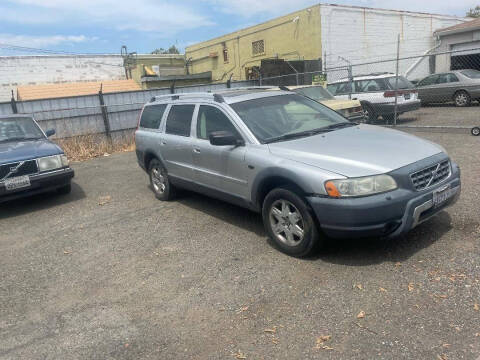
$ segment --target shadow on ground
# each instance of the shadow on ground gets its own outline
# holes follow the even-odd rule
[[[81,187],[73,181],[72,183],[72,190],[70,194],[66,195],[60,195],[53,191],[19,199],[13,200],[0,204],[0,219],[5,219],[47,209],[53,207],[77,201],[86,197],[85,193]]]
[[[319,260],[331,263],[352,266],[365,266],[382,263],[387,261],[394,262],[403,262],[418,252],[432,245],[452,228],[450,215],[444,211],[433,218],[419,226],[404,236],[394,239],[380,239],[376,238],[360,239],[327,239],[325,246],[314,255],[305,259],[310,262]],[[252,232],[266,240],[267,235],[264,230],[261,215],[219,200],[209,198],[200,194],[188,192],[181,192],[177,201],[184,205],[236,226]]]

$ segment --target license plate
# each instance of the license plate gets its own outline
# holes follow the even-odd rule
[[[11,178],[5,180],[5,186],[8,191],[17,189],[22,188],[29,187],[30,185],[30,181],[29,176],[20,176],[18,177]]]
[[[446,186],[446,187],[440,189],[433,192],[433,204],[436,208],[437,207],[441,205],[451,197],[455,194],[456,191],[450,188],[450,186]]]

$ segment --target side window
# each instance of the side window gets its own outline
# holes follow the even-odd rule
[[[335,89],[330,87],[329,85],[328,90],[335,91],[334,94],[337,95],[342,94],[346,94],[350,93],[351,89],[351,83],[349,82],[343,82],[345,83],[340,83],[334,84],[336,88]]]
[[[459,81],[458,77],[454,74],[453,73],[449,73],[448,75],[447,73],[447,81],[448,83],[457,82]]]
[[[227,116],[219,109],[215,107],[206,105],[201,105],[199,109],[197,121],[197,137],[201,139],[209,139],[210,133],[218,131],[228,131],[240,138],[238,132]]]
[[[165,111],[167,104],[161,104],[159,105],[154,105],[146,106],[143,111],[140,121],[140,127],[150,129],[158,129],[163,115]]]
[[[356,92],[375,92],[388,90],[387,89],[386,83],[384,79],[371,79],[367,80],[360,80],[355,82]]]
[[[176,135],[188,137],[190,136],[191,124],[193,113],[196,105],[173,105],[170,110],[167,118],[166,125],[166,133]]]
[[[338,84],[328,84],[327,87],[328,91],[330,92],[334,95],[336,95],[338,86]]]
[[[437,75],[433,75],[421,80],[418,84],[418,86],[427,86],[435,84],[437,81],[439,76]]]

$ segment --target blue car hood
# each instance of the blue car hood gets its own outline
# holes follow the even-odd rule
[[[17,141],[4,143],[0,143],[0,164],[32,159],[40,157],[54,155],[63,153],[63,150],[57,145],[46,139],[30,141]]]

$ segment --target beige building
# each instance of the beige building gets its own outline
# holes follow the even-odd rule
[[[311,60],[318,60],[321,56],[321,33],[319,4],[310,8],[295,12],[258,25],[254,26],[207,41],[187,47],[185,56],[188,64],[190,73],[195,74],[210,71],[212,72],[212,81],[217,82],[227,81],[231,75],[233,80],[242,80],[255,77],[255,67],[259,67],[262,59]]]

